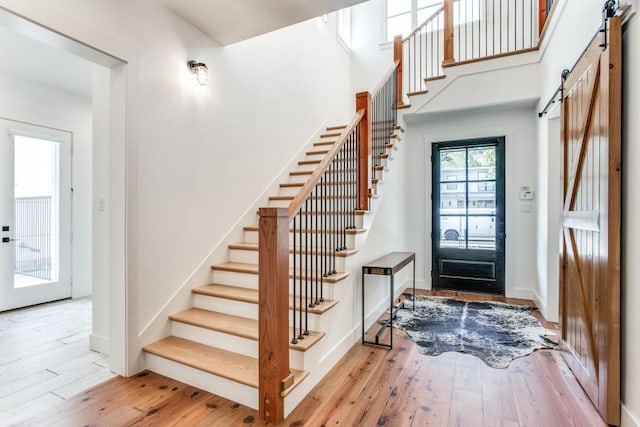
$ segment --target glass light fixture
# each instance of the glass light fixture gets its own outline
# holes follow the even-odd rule
[[[208,81],[208,68],[206,64],[190,60],[187,64],[189,69],[191,73],[195,74],[198,82],[201,86],[207,85]]]

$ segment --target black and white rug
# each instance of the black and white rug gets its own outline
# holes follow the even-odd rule
[[[454,351],[469,353],[479,358],[492,368],[506,368],[514,358],[520,357],[542,348],[554,348],[553,344],[542,337],[550,333],[530,313],[535,309],[530,307],[490,302],[473,302],[461,301],[448,298],[416,295],[416,311],[411,311],[412,301],[406,301],[406,308],[398,311],[393,325],[402,329],[419,345],[421,353],[427,355],[437,355],[445,352]]]

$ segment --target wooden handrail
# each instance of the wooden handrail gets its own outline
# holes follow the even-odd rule
[[[397,59],[394,63],[385,74],[384,76],[374,90],[370,92],[373,99],[379,93],[384,86],[388,80],[393,74],[396,69],[399,65],[399,61]]]
[[[407,41],[409,38],[413,36],[437,17],[444,9],[444,5],[439,8],[430,16],[422,23],[415,28],[412,32],[403,39],[403,42]]]
[[[359,110],[351,121],[347,126],[341,139],[335,144],[331,148],[327,154],[295,197],[289,205],[289,218],[292,220],[302,205],[314,189],[316,185],[325,172],[330,163],[331,163],[340,151],[350,135],[363,117],[365,112],[363,110]]]

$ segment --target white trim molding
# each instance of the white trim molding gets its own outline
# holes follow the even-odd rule
[[[630,410],[623,404],[621,404],[621,427],[640,427],[640,422],[637,417],[632,414]]]

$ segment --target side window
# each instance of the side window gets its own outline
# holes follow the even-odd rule
[[[346,8],[338,11],[337,18],[337,34],[338,40],[348,52],[351,50],[351,38],[352,34],[351,15],[351,8]]]

